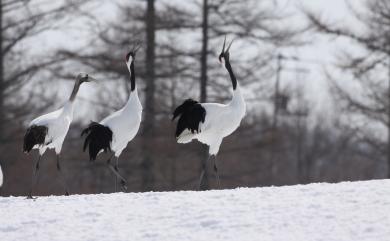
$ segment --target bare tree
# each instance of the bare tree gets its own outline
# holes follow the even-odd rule
[[[312,26],[317,31],[329,35],[351,40],[356,44],[355,50],[361,48],[360,54],[356,54],[357,51],[344,51],[343,55],[339,57],[339,68],[346,73],[350,73],[350,77],[354,82],[346,88],[335,81],[336,77],[328,72],[329,79],[332,80],[332,89],[343,111],[349,115],[350,119],[349,123],[363,123],[354,126],[355,130],[359,133],[358,137],[373,148],[383,155],[387,160],[388,169],[387,176],[390,177],[390,78],[390,12],[390,2],[383,0],[375,0],[365,3],[366,12],[362,13],[356,10],[353,5],[349,5],[352,13],[356,18],[355,21],[368,31],[356,32],[344,26],[335,24],[330,24],[314,13],[305,11],[306,15]],[[383,129],[387,130],[387,140],[385,136],[375,134],[374,129],[378,130]],[[355,88],[347,88],[352,86]]]
[[[153,172],[150,170],[153,170],[153,160],[151,156],[152,154],[153,147],[154,146],[150,145],[153,138],[154,133],[155,113],[155,48],[155,34],[156,30],[155,19],[155,6],[154,8],[155,0],[148,0],[146,10],[146,49],[146,55],[145,64],[146,70],[145,101],[144,110],[145,108],[144,126],[143,130],[144,140],[144,148],[145,154],[143,158],[142,167],[143,175],[143,190],[149,191],[153,189]]]

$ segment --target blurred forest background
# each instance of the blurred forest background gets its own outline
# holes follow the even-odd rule
[[[119,1],[79,0],[50,1],[46,0],[0,0],[0,161],[5,179],[0,195],[26,195],[31,184],[32,164],[38,154],[25,155],[22,151],[23,136],[28,123],[37,116],[60,107],[70,93],[75,75],[80,71],[87,72],[99,79],[99,85],[85,84],[78,97],[75,119],[65,140],[62,152],[63,168],[72,193],[89,193],[112,192],[114,188],[114,177],[105,164],[108,155],[101,155],[97,162],[89,163],[87,153],[82,152],[81,130],[92,120],[100,121],[103,117],[123,106],[129,92],[129,74],[123,59],[134,42],[141,40],[144,46],[137,55],[135,66],[139,91],[143,102],[144,114],[140,132],[124,151],[119,162],[121,172],[128,181],[128,191],[196,190],[205,149],[198,141],[185,145],[176,144],[171,114],[176,106],[188,97],[210,102],[227,102],[231,96],[231,84],[226,70],[219,65],[217,58],[225,35],[228,40],[235,39],[231,51],[232,66],[245,93],[248,109],[240,128],[224,140],[219,155],[222,188],[248,187],[318,182],[336,182],[348,180],[361,180],[390,177],[390,86],[390,2],[386,0],[356,1],[344,2],[350,21],[337,21],[327,14],[298,3],[306,1],[269,0],[197,0],[179,1],[157,0],[123,0]],[[49,151],[43,159],[36,193],[40,195],[63,194],[56,169],[54,152]],[[331,51],[315,48],[316,41],[322,41],[328,46],[340,44]],[[209,164],[208,188],[218,188]]]

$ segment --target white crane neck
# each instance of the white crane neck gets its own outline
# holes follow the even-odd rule
[[[70,96],[69,101],[73,102],[75,99],[80,87],[81,83],[79,80],[75,80],[74,86],[72,92]]]
[[[230,101],[231,105],[235,105],[237,104],[242,105],[240,104],[245,104],[245,101],[243,97],[241,89],[238,83],[237,84],[236,88],[237,89],[233,90],[233,95],[231,103]]]
[[[68,115],[72,117],[73,116],[74,106],[74,101],[67,100],[69,101],[65,102],[64,106],[63,106],[61,115]]]
[[[140,104],[140,102],[138,94],[137,86],[134,87],[136,88],[132,91],[130,93],[128,100],[126,104],[126,107],[129,107]]]

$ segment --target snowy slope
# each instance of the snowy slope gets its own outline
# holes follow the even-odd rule
[[[390,180],[373,181],[332,184],[317,184],[281,187],[253,188],[200,192],[130,193],[132,194],[78,195],[67,197],[41,197],[34,201],[18,197],[0,198],[0,241],[17,240],[134,240],[163,240],[174,241],[179,240],[236,241],[245,240],[256,241],[260,240],[301,241],[319,240],[330,241],[363,241],[367,240],[378,241],[390,241]]]

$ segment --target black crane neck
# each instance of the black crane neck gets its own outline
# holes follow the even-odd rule
[[[230,61],[228,60],[225,61],[225,66],[229,73],[231,80],[233,88],[233,90],[236,90],[237,85],[237,81],[231,66],[230,63]]]
[[[135,71],[134,66],[134,62],[132,59],[130,66],[130,75],[131,87],[131,91],[134,91],[135,89]]]

